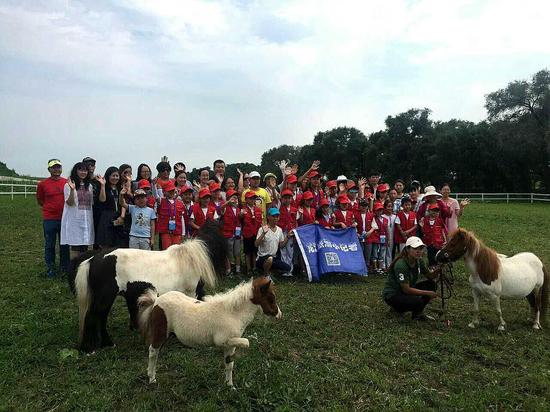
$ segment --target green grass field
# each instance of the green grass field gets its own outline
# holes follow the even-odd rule
[[[11,200],[2,198],[0,204],[1,317],[0,322],[0,410],[271,410],[419,410],[423,409],[482,410],[550,410],[550,321],[546,321],[544,331],[533,332],[529,321],[527,301],[504,300],[502,306],[508,328],[506,332],[497,332],[497,316],[491,303],[483,301],[481,328],[471,331],[466,325],[471,319],[471,299],[463,264],[455,265],[455,295],[449,303],[450,327],[443,323],[418,323],[394,317],[379,297],[384,281],[379,276],[362,279],[336,279],[318,284],[309,284],[303,281],[277,282],[277,295],[284,317],[279,323],[260,315],[244,334],[251,342],[250,350],[240,353],[235,364],[234,379],[238,391],[224,388],[222,354],[216,349],[184,349],[174,338],[161,351],[156,385],[149,386],[146,378],[147,350],[137,333],[128,331],[127,313],[122,299],[117,300],[110,321],[111,335],[117,346],[90,356],[77,355],[74,351],[77,339],[77,307],[64,279],[48,280],[44,277],[43,242],[40,213],[32,198]],[[525,250],[534,252],[550,265],[550,204],[471,204],[461,225],[471,229],[489,245],[502,253],[511,254]],[[220,290],[232,286],[235,282],[223,281]]]

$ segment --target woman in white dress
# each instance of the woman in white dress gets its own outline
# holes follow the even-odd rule
[[[64,206],[61,224],[61,245],[70,245],[70,257],[72,259],[88,249],[88,247],[94,244],[93,205],[93,191],[86,165],[80,162],[74,165],[71,171],[71,174],[64,187],[64,197],[65,201]],[[103,178],[99,176],[97,178],[100,182]]]

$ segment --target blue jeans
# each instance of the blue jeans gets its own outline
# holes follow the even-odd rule
[[[45,261],[48,271],[48,275],[53,275],[55,272],[55,249],[58,236],[60,241],[61,220],[43,220],[43,224],[45,243]],[[60,263],[61,271],[65,273],[68,268],[69,262],[69,245],[60,245]]]

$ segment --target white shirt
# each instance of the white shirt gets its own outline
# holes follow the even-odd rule
[[[269,256],[275,256],[279,248],[279,243],[285,240],[284,235],[282,229],[277,225],[274,232],[270,227],[265,236],[261,242],[258,247],[258,257]],[[264,230],[262,226],[258,231],[256,239],[259,239]]]
[[[90,199],[90,205],[79,205],[79,191],[75,189],[74,198],[74,205],[70,206],[66,202],[70,195],[71,190],[67,184],[64,185],[64,207],[61,224],[60,239],[60,244],[74,246],[93,245],[95,235],[94,231],[92,206],[93,204],[93,191],[91,183],[88,188],[88,192]]]

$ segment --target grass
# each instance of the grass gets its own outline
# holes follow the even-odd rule
[[[281,410],[418,410],[423,409],[484,410],[548,410],[550,405],[550,320],[543,331],[533,332],[527,319],[529,307],[525,301],[503,300],[503,312],[509,328],[504,333],[497,332],[497,315],[488,301],[482,302],[482,323],[480,329],[470,330],[471,300],[463,265],[456,265],[455,295],[449,303],[450,327],[443,322],[418,323],[392,316],[379,297],[384,281],[380,276],[363,279],[335,279],[317,284],[294,281],[277,283],[278,300],[285,317],[279,323],[260,315],[245,333],[251,343],[250,350],[240,353],[236,363],[234,377],[238,392],[224,388],[222,354],[216,349],[189,350],[172,340],[161,351],[156,385],[148,386],[146,378],[147,350],[138,335],[128,330],[127,313],[121,298],[117,300],[110,321],[111,334],[117,346],[88,357],[73,352],[77,337],[77,306],[64,280],[46,280],[42,249],[43,243],[40,213],[33,200],[20,198],[13,200],[2,198],[0,204],[1,315],[0,320],[0,410]],[[546,263],[550,264],[550,206],[542,204],[471,204],[461,224],[473,230],[490,246],[507,255],[526,250],[536,252]],[[235,282],[222,281],[221,289],[233,286]]]

